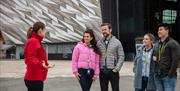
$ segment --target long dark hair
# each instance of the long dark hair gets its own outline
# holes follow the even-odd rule
[[[30,27],[27,32],[27,38],[31,38],[31,36],[32,32],[33,32],[37,33],[39,29],[44,29],[45,28],[45,24],[41,22],[38,22],[34,23],[33,27]]]
[[[91,34],[89,35],[93,38],[90,42],[92,46],[92,48],[93,48],[95,53],[99,54],[99,48],[97,46],[97,41],[96,41],[94,33],[92,29],[88,29],[83,33],[85,34],[86,33]],[[84,37],[82,40],[83,44],[84,42]]]

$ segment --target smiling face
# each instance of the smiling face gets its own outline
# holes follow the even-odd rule
[[[146,46],[151,46],[153,42],[148,35],[145,35],[143,39],[143,45]]]
[[[84,33],[83,39],[84,41],[84,43],[89,44],[90,44],[90,43],[93,38],[92,35],[91,37],[89,33]]]
[[[169,32],[167,28],[166,30],[166,28],[162,26],[158,28],[158,36],[159,38],[163,38],[167,36],[168,36],[168,32]]]
[[[104,37],[109,37],[107,36],[111,35],[112,29],[108,29],[110,28],[107,26],[101,26],[101,31]]]
[[[47,30],[46,32],[45,28],[40,28],[38,31],[38,35],[44,37],[45,37]]]

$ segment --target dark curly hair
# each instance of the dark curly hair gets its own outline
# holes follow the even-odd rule
[[[100,54],[99,52],[99,48],[97,46],[97,41],[96,41],[94,33],[92,29],[88,29],[83,33],[85,34],[86,33],[91,34],[89,35],[93,38],[90,42],[92,46],[92,48],[93,48],[95,53]],[[83,44],[84,43],[84,39],[82,39]]]

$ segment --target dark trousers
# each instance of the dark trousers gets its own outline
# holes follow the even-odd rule
[[[112,91],[119,91],[119,72],[116,72],[116,73],[112,71],[112,70],[107,73],[104,73],[101,69],[100,74],[100,83],[101,91],[108,91],[108,87],[109,81],[110,81],[112,89]]]
[[[24,80],[25,82],[26,88],[27,86],[28,91],[43,91],[43,81],[38,81],[40,80],[34,81],[28,80]]]
[[[154,90],[147,90],[148,78],[149,77],[144,77],[143,75],[142,80],[142,85],[141,89],[139,89],[135,88],[135,91],[156,91]]]
[[[88,73],[88,69],[79,68],[78,71],[79,74],[81,75],[80,78],[79,82],[81,86],[82,90],[83,91],[90,91],[90,90],[92,83],[93,80],[92,79],[94,75],[94,72],[91,68],[90,73]]]

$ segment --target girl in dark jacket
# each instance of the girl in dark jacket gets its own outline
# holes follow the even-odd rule
[[[43,91],[43,82],[46,78],[47,74],[49,68],[51,68],[55,66],[54,64],[52,65],[48,64],[47,57],[46,58],[46,53],[42,45],[41,46],[41,42],[44,37],[46,33],[45,26],[42,22],[37,22],[32,26],[34,27],[30,27],[27,33],[27,37],[28,39],[25,45],[24,52],[24,61],[26,65],[26,71],[24,79],[26,87],[27,87],[28,91]]]

